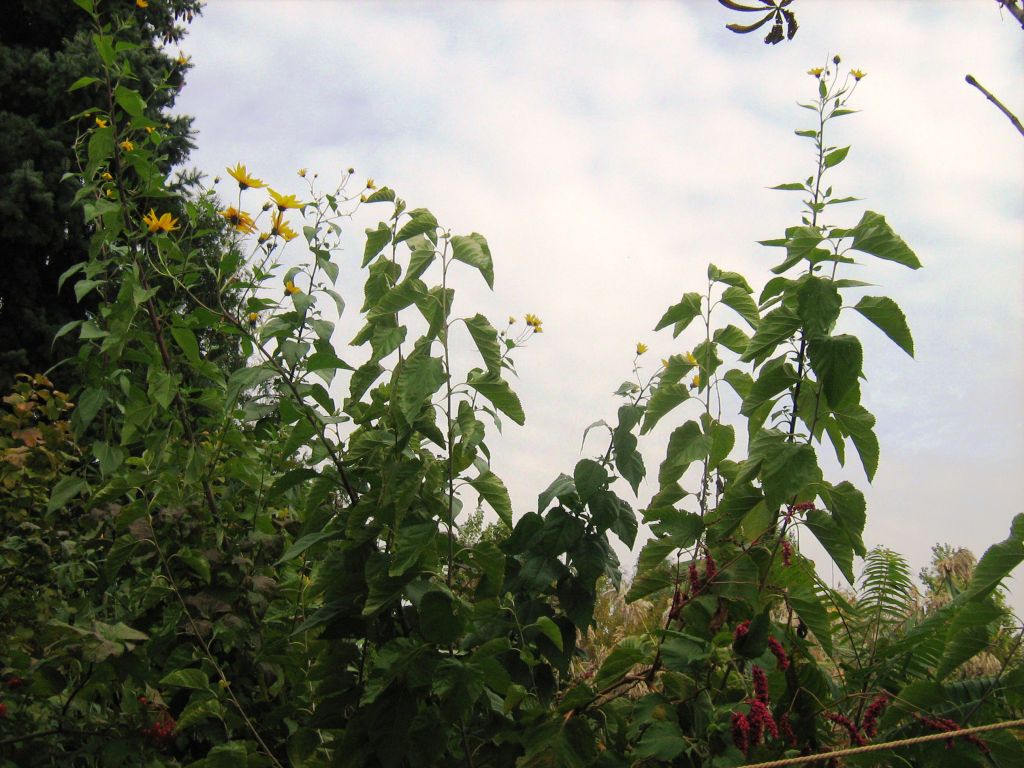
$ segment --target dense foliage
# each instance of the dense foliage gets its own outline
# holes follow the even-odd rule
[[[919,268],[919,259],[879,213],[865,211],[853,228],[828,223],[834,206],[854,200],[833,194],[830,177],[849,152],[828,139],[863,74],[814,68],[813,126],[796,132],[813,146],[813,172],[803,181],[780,185],[805,199],[801,222],[763,244],[785,252],[760,293],[742,275],[710,265],[702,291],[685,293],[657,323],[681,341],[652,377],[623,383],[616,420],[605,425],[601,447],[539,493],[537,509],[516,515],[487,449],[497,424],[525,422],[523,408],[510,383],[515,357],[543,328],[534,314],[500,328],[456,301],[456,289],[470,279],[494,286],[495,264],[482,234],[451,234],[430,212],[369,181],[358,190],[349,173],[328,193],[303,171],[303,195],[277,193],[239,164],[228,171],[239,187],[236,204],[220,210],[212,195],[176,198],[168,181],[165,136],[132,79],[125,30],[87,0],[75,0],[96,26],[93,42],[104,66],[73,84],[94,97],[81,137],[82,173],[75,178],[89,240],[88,259],[62,276],[95,311],[64,329],[78,341],[74,363],[81,385],[71,398],[43,376],[21,377],[5,400],[1,448],[0,765],[167,766],[738,766],[774,756],[807,754],[1018,716],[1024,672],[1011,648],[985,678],[960,676],[964,663],[1002,643],[1006,610],[993,598],[1002,579],[1024,559],[1024,515],[1014,519],[1008,539],[990,548],[948,601],[929,612],[914,611],[907,565],[891,552],[864,548],[865,499],[850,482],[830,483],[816,455],[826,439],[841,463],[855,454],[870,479],[880,459],[873,418],[861,404],[862,346],[843,324],[856,311],[911,355],[913,339],[897,303],[840,272],[856,258]],[[848,758],[855,765],[1020,765],[1024,751],[1012,731]],[[341,224],[361,209],[383,212],[366,234],[361,328],[348,345],[336,343]],[[675,423],[641,515],[652,531],[624,597],[612,536],[633,547],[639,520],[629,500],[648,474],[637,442],[660,422]],[[797,533],[816,537],[857,592],[846,596],[823,583],[799,549]],[[236,240],[211,260],[207,222],[218,216],[234,228]],[[466,502],[488,505],[500,527],[485,530]],[[600,634],[629,601],[634,607],[623,632]],[[741,429],[720,416],[736,407]],[[854,556],[867,559],[859,581]]]

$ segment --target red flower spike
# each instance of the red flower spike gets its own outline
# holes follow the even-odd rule
[[[689,573],[690,591],[694,596],[700,592],[702,585],[695,563],[691,562],[689,566]]]
[[[773,738],[778,739],[779,735],[779,730],[772,714],[765,702],[758,700],[750,702],[751,711],[752,715],[757,719],[763,729]]]
[[[0,719],[6,718],[8,713],[8,709],[6,704],[0,702]]]
[[[7,687],[12,690],[16,690],[24,686],[25,682],[23,678],[16,676],[12,676],[7,679],[6,682]]]
[[[759,665],[753,665],[752,670],[752,675],[756,700],[765,705],[770,704],[769,695],[768,684],[765,672]]]
[[[768,646],[772,653],[777,658],[778,669],[785,670],[789,667],[790,662],[785,650],[781,644],[777,639],[770,637],[768,640]]]
[[[862,723],[862,730],[869,738],[873,738],[877,731],[878,719],[886,707],[889,702],[889,697],[887,693],[883,692],[874,698],[865,713]]]
[[[826,713],[825,717],[832,722],[844,728],[849,734],[851,745],[858,746],[862,746],[866,744],[864,739],[853,722],[844,715],[836,713]]]
[[[781,732],[787,743],[790,748],[796,748],[798,743],[796,736],[789,719],[788,715],[784,714],[778,721],[778,725]]]
[[[786,568],[792,565],[792,548],[790,542],[786,539],[784,539],[781,544],[783,559],[783,564]]]
[[[749,751],[750,743],[750,722],[745,714],[739,713],[733,713],[731,722],[732,728],[732,735],[735,746],[745,754]]]
[[[705,566],[705,578],[706,582],[710,582],[714,580],[718,573],[717,565],[710,551],[706,551]]]
[[[734,642],[738,642],[749,633],[750,624],[750,620],[747,620],[737,625],[734,631]]]

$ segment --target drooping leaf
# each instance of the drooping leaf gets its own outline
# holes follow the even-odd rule
[[[904,314],[897,304],[891,299],[887,297],[877,297],[863,296],[853,308],[885,333],[888,337],[909,355],[914,357],[914,346],[912,336]]]
[[[695,318],[701,315],[701,306],[702,298],[700,294],[695,292],[685,293],[680,302],[670,307],[665,313],[654,329],[656,331],[673,324],[673,338],[677,337],[690,323]]]
[[[494,275],[492,257],[486,239],[478,233],[474,232],[467,236],[455,236],[451,237],[452,253],[454,258],[478,269],[489,287],[493,289]]]
[[[474,369],[469,372],[467,384],[489,400],[496,408],[504,413],[516,423],[522,426],[525,422],[525,414],[518,396],[513,392],[507,381],[494,373],[486,373],[478,369]]]
[[[800,328],[800,318],[791,310],[785,307],[779,307],[763,317],[740,360],[746,362],[762,359],[770,355],[780,343],[793,336]]]
[[[852,248],[859,251],[870,254],[882,259],[896,262],[913,269],[921,268],[921,264],[915,254],[892,229],[883,215],[870,211],[866,211],[859,222],[849,233],[853,238]]]
[[[512,529],[512,505],[508,491],[501,479],[492,472],[488,470],[477,477],[469,480],[470,484],[480,495],[491,506],[508,529]]]
[[[499,373],[501,365],[501,354],[498,342],[498,333],[486,317],[478,313],[473,317],[465,321],[468,330],[481,355],[486,368],[489,373]]]
[[[723,291],[721,298],[722,303],[736,311],[755,331],[760,323],[760,317],[757,305],[751,296],[749,291],[737,286],[731,286]]]
[[[807,347],[809,361],[822,386],[825,397],[829,403],[841,403],[857,385],[862,372],[863,352],[859,339],[852,335],[842,334],[840,335],[812,338]]]

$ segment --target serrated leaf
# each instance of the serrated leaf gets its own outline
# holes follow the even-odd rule
[[[552,642],[560,652],[563,651],[563,636],[556,623],[546,616],[540,616],[532,626],[536,628]]]
[[[495,407],[521,426],[525,423],[525,414],[518,396],[512,391],[508,383],[498,375],[484,372],[478,369],[473,369],[468,375],[467,384],[489,400]]]
[[[421,410],[428,405],[432,396],[447,380],[442,359],[420,354],[407,359],[401,366],[395,386],[397,404],[406,422],[412,423]]]
[[[832,281],[812,275],[806,278],[797,292],[797,313],[810,337],[826,335],[830,332],[840,314],[842,303],[838,290]]]
[[[858,312],[877,327],[910,356],[914,357],[914,346],[912,336],[904,314],[895,301],[887,297],[879,297],[863,296],[854,308]]]
[[[779,307],[763,317],[740,360],[744,362],[749,362],[771,354],[780,343],[793,336],[800,329],[800,319],[793,311],[785,307]]]
[[[810,339],[807,349],[809,361],[822,386],[827,401],[832,404],[841,403],[853,388],[857,386],[862,371],[863,359],[863,351],[859,340],[851,335],[844,334]]]
[[[513,513],[511,501],[508,491],[501,479],[491,471],[487,471],[475,478],[469,480],[469,483],[494,510],[507,528],[511,530]]]
[[[367,228],[365,231],[366,237],[366,243],[364,249],[363,261],[361,266],[365,268],[381,251],[391,241],[391,230],[384,222],[380,222],[375,230]]]
[[[733,309],[750,325],[752,329],[757,329],[760,319],[758,308],[749,292],[739,287],[731,286],[722,292],[721,302]]]
[[[487,242],[483,235],[474,232],[467,236],[452,236],[451,241],[453,258],[478,269],[489,287],[493,289],[494,279],[493,262]]]
[[[856,226],[849,232],[853,237],[852,248],[875,256],[882,259],[896,262],[913,269],[921,268],[921,264],[915,254],[892,229],[883,215],[870,211],[866,211]]]
[[[602,464],[591,459],[582,459],[576,465],[573,473],[576,490],[582,503],[586,504],[596,492],[604,488],[609,479],[607,471]]]
[[[695,292],[685,293],[680,302],[670,307],[661,318],[654,330],[657,331],[670,325],[674,325],[673,330],[673,338],[677,337],[690,323],[695,318],[701,315],[701,305],[702,299],[700,294]]]
[[[473,317],[465,321],[466,326],[481,355],[488,372],[497,374],[501,369],[501,354],[498,342],[498,333],[486,317],[478,313]]]
[[[160,681],[161,685],[181,687],[197,690],[208,690],[210,686],[208,677],[206,673],[199,669],[189,668],[174,671],[163,677]]]
[[[654,389],[646,407],[641,434],[646,434],[655,426],[662,417],[689,398],[689,389],[686,384],[670,382],[663,382]]]
[[[433,232],[437,229],[438,223],[433,214],[427,209],[420,208],[408,212],[410,219],[399,229],[394,238],[395,243],[400,243],[421,234]]]
[[[838,567],[843,576],[853,585],[855,577],[853,571],[853,548],[848,538],[828,513],[817,510],[810,510],[806,515],[806,524]]]

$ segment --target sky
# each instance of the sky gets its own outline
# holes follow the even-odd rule
[[[812,144],[793,135],[813,115],[795,104],[816,97],[809,70],[841,55],[840,71],[866,70],[851,103],[863,112],[832,123],[827,143],[853,148],[831,178],[837,193],[862,198],[829,214],[835,225],[853,225],[865,209],[882,213],[925,265],[919,272],[878,260],[845,273],[871,282],[902,306],[913,332],[917,356],[912,360],[866,322],[842,321],[865,342],[863,404],[877,416],[881,466],[870,485],[855,458],[840,469],[828,445],[817,452],[829,480],[849,479],[868,496],[866,541],[904,554],[915,572],[929,562],[931,545],[944,541],[980,553],[1007,535],[1024,483],[1024,139],[964,77],[969,72],[1019,114],[1024,114],[1024,30],[994,4],[959,0],[798,0],[792,6],[801,27],[793,40],[767,47],[760,34],[736,35],[724,25],[751,20],[712,1],[386,2],[211,0],[181,46],[193,64],[176,110],[194,116],[198,145],[190,161],[212,178],[239,161],[282,193],[303,193],[296,169],[306,167],[329,187],[346,168],[393,188],[413,207],[428,207],[453,234],[484,233],[495,260],[495,291],[467,269],[457,287],[456,312],[486,314],[500,327],[507,315],[537,314],[545,328],[515,358],[527,426],[508,424],[490,440],[495,471],[507,482],[517,514],[536,509],[537,493],[583,457],[604,452],[599,439],[580,446],[585,427],[600,419],[614,420],[619,401],[611,394],[632,374],[637,341],[651,348],[639,361],[642,376],[655,373],[660,358],[690,350],[698,337],[652,331],[665,309],[688,291],[704,289],[708,262],[743,273],[759,292],[779,254],[756,244],[799,224],[800,195],[767,189],[813,173]],[[386,213],[368,205],[346,224],[341,290],[351,301],[334,340],[341,346],[359,329],[361,233]],[[654,479],[670,430],[696,414],[680,409],[640,443]],[[826,578],[842,583],[819,549],[805,545]],[[1024,614],[1024,589],[1010,581],[1011,605]],[[656,489],[649,479],[632,505],[641,510]],[[303,258],[298,239],[288,246],[296,263]],[[621,560],[631,566],[635,552],[619,549]],[[475,354],[466,339],[458,352]]]

